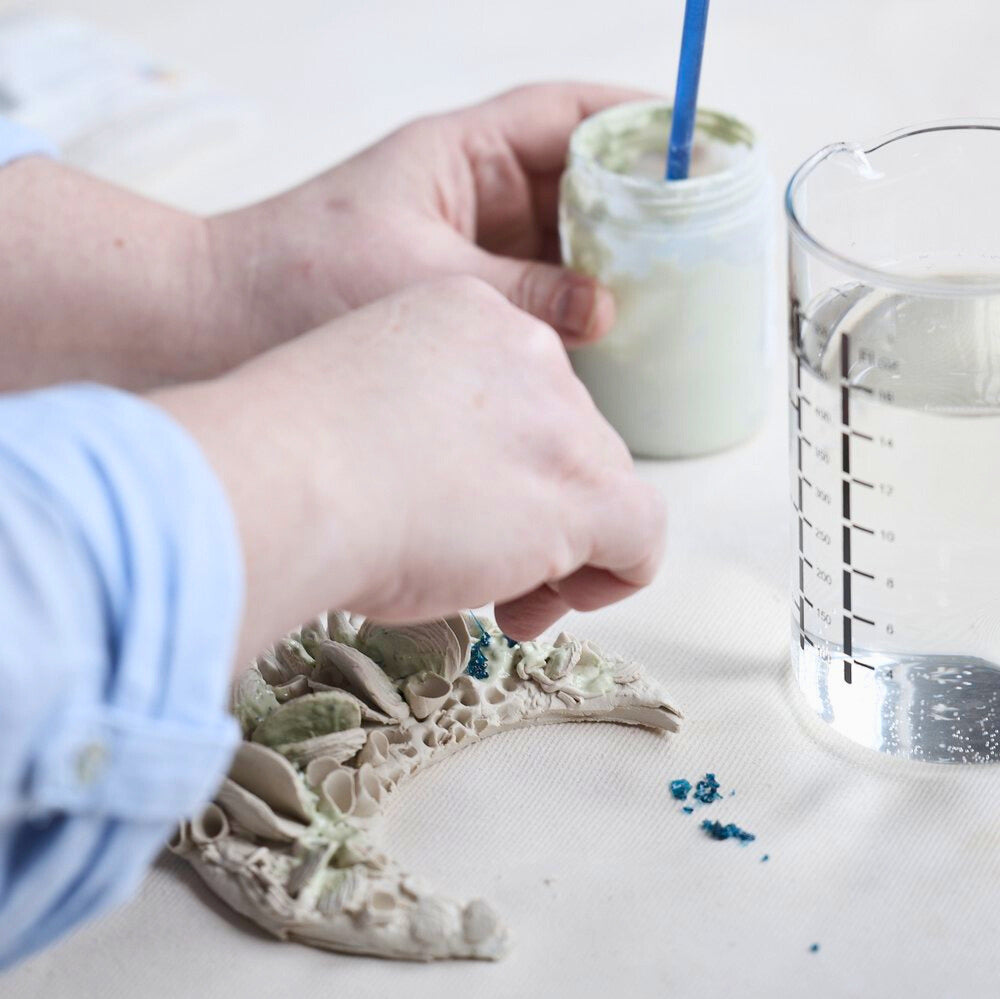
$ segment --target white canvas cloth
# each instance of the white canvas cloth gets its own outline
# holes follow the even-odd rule
[[[393,855],[450,894],[489,899],[515,931],[514,949],[503,963],[404,964],[332,954],[270,939],[225,909],[182,862],[168,856],[157,864],[136,901],[0,979],[2,999],[305,997],[600,997],[604,999],[996,996],[1000,989],[1000,782],[996,768],[921,766],[854,749],[801,711],[790,681],[785,388],[779,363],[768,426],[757,440],[733,452],[699,460],[642,466],[668,499],[670,515],[668,559],[656,585],[626,604],[566,621],[566,628],[647,663],[687,714],[682,732],[670,738],[616,726],[578,725],[510,733],[450,758],[401,789],[386,811]],[[421,110],[443,108],[529,78],[616,78],[663,90],[671,86],[682,5],[642,0],[542,4],[520,0],[501,5],[419,0],[332,6],[325,0],[144,4],[123,0],[72,0],[62,8],[100,18],[177,61],[215,74],[228,90],[261,98],[275,131],[260,161],[245,164],[235,185],[241,198],[284,186]],[[874,134],[913,122],[959,114],[995,114],[1000,106],[1000,74],[993,72],[1000,8],[968,0],[939,4],[898,0],[722,0],[711,7],[702,99],[752,121],[764,135],[778,179],[825,141]],[[710,772],[736,794],[702,813],[738,823],[759,837],[747,847],[709,840],[669,796],[668,781]],[[232,196],[229,179],[207,177],[161,193],[200,206]],[[216,68],[216,38],[233,38]],[[785,334],[779,317],[773,333],[777,349]]]

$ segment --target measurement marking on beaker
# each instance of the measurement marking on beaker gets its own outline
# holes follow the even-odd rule
[[[850,442],[851,437],[850,418],[850,374],[849,332],[843,331],[840,338],[841,408],[841,466],[844,479],[842,485],[842,519],[847,522],[842,528],[843,593],[842,602],[844,670],[844,683],[852,684],[852,666],[853,658],[851,604],[852,600],[851,585],[851,502],[850,483],[851,465]]]
[[[853,658],[851,628],[851,619],[845,615],[843,619],[843,637],[844,665],[844,681],[848,684],[852,684],[852,662]]]
[[[874,666],[865,662],[855,659],[854,658],[854,663],[859,666],[866,668],[873,671],[876,670]]]
[[[871,620],[856,614],[853,614],[852,616],[854,620],[871,626],[875,626],[875,622]]]
[[[875,488],[874,484],[857,478],[852,478],[852,483],[871,489]]]
[[[872,441],[875,439],[871,436],[856,430],[851,430],[851,435],[863,439],[867,441]]]
[[[851,568],[853,573],[864,577],[871,580],[875,580],[875,576],[869,573],[863,571],[857,568]]]
[[[873,388],[866,386],[858,384],[854,384],[849,386],[853,390],[858,390],[870,395],[873,395],[875,391]]]
[[[803,405],[812,407],[818,418],[828,424],[830,415],[824,411],[815,409],[811,401],[802,392],[802,358],[797,356],[795,374],[795,396],[789,394],[789,401],[796,413],[796,426],[797,486],[791,498],[798,520],[799,594],[796,606],[798,619],[800,648],[804,650],[807,643],[813,649],[816,645],[806,632],[805,612],[807,607],[827,625],[832,623],[830,615],[806,596],[806,567],[818,574],[820,581],[829,585],[831,581],[830,575],[817,569],[815,564],[805,556],[805,529],[810,529],[810,537],[815,532],[816,540],[825,545],[831,545],[831,537],[804,514],[806,489],[810,489],[810,496],[815,490],[817,501],[822,504],[831,504],[830,496],[816,489],[813,482],[803,472],[803,447],[810,448],[818,460],[825,464],[830,462],[831,455],[803,434]]]
[[[858,530],[870,535],[874,535],[875,531],[861,525],[852,522],[851,527]]]
[[[799,478],[799,503],[797,508],[798,518],[798,545],[800,574],[799,585],[800,592],[798,606],[800,649],[804,650],[805,646],[804,595],[804,574],[803,570],[804,550],[804,528],[802,512],[802,460],[801,405],[803,398],[801,390],[802,374],[802,364],[801,357],[796,355],[796,387],[797,403],[793,404],[798,416],[797,423],[796,445],[797,453],[797,467]]]

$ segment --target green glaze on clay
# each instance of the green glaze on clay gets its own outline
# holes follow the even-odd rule
[[[264,720],[254,731],[253,740],[272,747],[301,742],[321,735],[361,727],[361,716],[359,707],[353,698],[346,698],[337,691],[325,691],[299,697],[285,704],[269,715]]]

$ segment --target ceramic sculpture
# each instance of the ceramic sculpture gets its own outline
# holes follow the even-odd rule
[[[511,641],[483,617],[470,614],[413,626],[388,627],[332,611],[283,640],[257,660],[236,682],[233,708],[245,734],[226,780],[203,814],[180,827],[170,847],[193,865],[208,886],[233,908],[278,937],[340,951],[419,960],[455,957],[496,959],[504,954],[509,935],[491,907],[480,899],[463,905],[437,894],[396,865],[381,849],[379,818],[384,799],[405,777],[457,750],[499,732],[520,727],[571,721],[611,721],[675,732],[680,714],[636,664],[604,655],[588,643],[560,634],[554,643]]]

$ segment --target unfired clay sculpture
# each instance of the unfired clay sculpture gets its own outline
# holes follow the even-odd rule
[[[231,906],[277,936],[335,950],[421,960],[454,957],[498,959],[506,950],[508,933],[488,904],[478,899],[464,905],[440,896],[398,867],[379,849],[379,814],[386,794],[413,772],[487,736],[518,727],[580,720],[613,721],[675,732],[680,714],[635,664],[602,655],[588,643],[560,634],[553,644],[509,641],[492,623],[472,614],[394,629],[332,611],[275,645],[241,676],[234,691],[234,709],[245,735],[217,798],[198,818],[181,826],[170,847],[194,866],[209,887]]]

